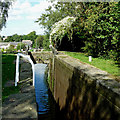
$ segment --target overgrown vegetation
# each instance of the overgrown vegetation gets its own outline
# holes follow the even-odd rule
[[[68,16],[76,18],[76,20],[72,23],[71,27],[66,30],[66,28],[64,29],[64,27],[60,27],[56,34],[56,35],[49,37],[53,40],[52,41],[56,48],[60,48],[57,50],[61,50],[78,51],[83,52],[88,55],[93,55],[91,56],[98,57],[109,58],[114,60],[120,63],[120,25],[119,27],[120,19],[120,2],[69,2],[59,2],[55,3],[52,0],[53,4],[53,5],[46,9],[46,13],[42,14],[40,18],[36,21],[45,28],[48,35],[54,31],[53,26],[55,29],[54,25],[58,23],[66,17]],[[61,39],[61,34],[59,34],[59,33],[64,30],[66,34],[64,34]],[[64,22],[63,24],[60,26],[64,26]],[[56,25],[56,29],[57,27],[59,25]]]
[[[16,53],[17,51],[18,50],[14,48],[14,45],[10,45],[8,49],[6,49],[6,52],[9,53]]]
[[[14,81],[15,77],[15,65],[14,61],[15,59],[15,55],[13,54],[3,54],[2,57],[2,100],[3,102],[5,98],[6,98],[11,94],[18,93],[19,91],[19,87],[13,87],[15,86],[9,87],[5,87],[5,84],[6,82],[11,80]]]
[[[26,45],[23,43],[19,43],[17,46],[17,50],[22,50],[20,49],[26,50]]]
[[[35,42],[36,48],[39,48],[43,47],[43,42],[44,38],[43,35],[39,35],[36,39]]]

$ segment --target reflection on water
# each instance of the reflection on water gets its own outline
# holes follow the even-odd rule
[[[35,86],[36,100],[38,108],[37,107],[38,111],[38,115],[39,119],[44,120],[61,120],[61,119],[63,120],[61,115],[60,114],[59,109],[56,104],[50,91],[49,91],[47,83],[45,77],[45,73],[47,65],[45,64],[35,64]]]

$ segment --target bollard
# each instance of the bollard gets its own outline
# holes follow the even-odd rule
[[[92,56],[89,56],[89,62],[93,61],[92,60]]]

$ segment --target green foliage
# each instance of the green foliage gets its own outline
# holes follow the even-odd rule
[[[69,31],[73,22],[75,21],[75,18],[74,17],[70,17],[68,16],[66,17],[60,21],[54,24],[52,28],[52,30],[50,36],[50,41],[54,42],[56,45],[59,41],[59,44],[61,44],[62,38],[67,34],[69,38],[70,39],[71,39],[72,33],[71,31],[69,34]]]
[[[35,31],[33,31],[29,33],[29,34],[23,37],[23,41],[24,40],[29,40],[33,41],[33,45],[35,40],[38,36],[38,34],[37,36]],[[24,38],[25,37],[25,39]]]
[[[88,10],[85,12],[87,16],[87,18],[84,23],[84,28],[87,32],[86,31],[87,38],[85,42],[85,44],[84,51],[88,53],[89,54],[93,55],[97,57],[98,56],[105,55],[107,56],[109,51],[115,49],[115,45],[117,41],[115,40],[119,39],[117,37],[117,33],[118,29],[115,23],[114,18],[117,16],[113,16],[115,5],[116,7],[115,3],[100,3],[99,5],[95,4],[93,4],[88,8],[91,10]]]
[[[19,35],[15,34],[11,36],[8,36],[6,40],[4,41],[7,42],[11,42],[15,41],[16,42],[21,42],[23,40],[29,40],[33,41],[33,45],[35,40],[38,36],[38,34],[37,36],[35,31],[33,31],[28,34],[26,35]]]
[[[20,35],[15,34],[11,36],[6,37],[8,38],[4,40],[6,41],[4,42],[13,42],[13,41],[17,42],[21,42],[22,38],[22,36]]]
[[[76,10],[76,6],[79,4],[80,5],[84,3],[79,3],[73,2],[75,3],[67,2],[62,3],[64,2],[58,2],[55,4],[54,2],[51,7],[50,5],[48,9],[46,9],[46,13],[43,13],[40,17],[36,22],[37,22],[45,28],[48,33],[50,33],[51,30],[53,25],[54,24],[59,21],[68,16],[73,16],[75,17],[78,13]]]
[[[49,34],[45,34],[47,35],[44,35],[43,46],[44,49],[49,50],[49,44],[50,46],[49,38]]]
[[[17,50],[22,50],[20,49],[26,50],[26,47],[24,43],[19,43],[17,46]]]
[[[0,50],[3,54],[4,51],[4,48],[0,49]]]
[[[101,3],[97,6],[95,5],[91,5],[90,8],[91,10],[86,12],[88,16],[85,22],[85,26],[84,28],[88,31],[86,35],[88,36],[88,37],[85,42],[85,46],[84,49],[87,53],[92,55],[96,57],[99,56],[107,56],[111,57],[116,60],[118,61],[118,57],[120,56],[116,56],[118,52],[119,48],[119,32],[118,23],[120,23],[120,19],[118,19],[118,10],[117,3]]]
[[[0,32],[2,30],[3,26],[5,26],[7,19],[8,15],[8,11],[10,7],[11,3],[12,5],[12,0],[8,0],[6,1],[0,1]]]
[[[14,47],[16,46],[13,45],[9,45],[11,46],[7,49],[6,50],[7,53],[11,53],[16,52],[16,49]]]
[[[5,101],[3,100],[9,96],[9,95],[15,93],[13,94],[18,93],[19,89],[18,87],[6,87],[8,88],[4,87],[4,86],[6,82],[10,80],[14,80],[15,76],[14,72],[15,74],[15,64],[13,63],[15,60],[15,55],[11,54],[2,54],[2,101]]]
[[[8,80],[12,80],[16,77],[14,76],[15,70],[15,64],[13,64],[13,62],[15,59],[15,55],[13,54],[2,54],[2,84],[3,88],[5,84]]]
[[[86,53],[87,55],[91,55],[95,57],[102,57],[111,58],[119,62],[120,60],[120,24],[119,26],[120,20],[120,2],[90,2],[86,3],[80,2],[57,2],[57,4],[54,4],[48,8],[44,14],[39,18],[37,22],[45,28],[47,29],[48,34],[52,33],[52,29],[54,29],[54,25],[65,18],[67,16],[71,16],[76,18],[75,22],[69,27],[68,28],[64,33],[66,33],[61,35],[60,33],[63,29],[63,25],[59,26],[59,32],[56,31],[53,36],[51,36],[52,41],[53,39],[54,44],[58,43],[59,49],[57,50],[65,50],[64,48],[68,48],[69,46],[69,49],[65,49],[67,50],[74,51],[82,51]]]
[[[36,48],[40,48],[43,47],[43,43],[44,37],[43,35],[39,35],[35,40],[35,44]]]

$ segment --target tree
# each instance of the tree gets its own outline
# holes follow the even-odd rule
[[[17,42],[21,42],[23,40],[29,40],[33,41],[34,44],[34,40],[37,38],[38,34],[37,36],[35,31],[32,32],[28,33],[30,34],[25,35],[21,35],[15,34],[11,36],[8,36],[6,40],[4,41],[7,42],[13,42],[13,41]]]
[[[43,47],[43,42],[44,38],[43,35],[39,35],[36,39],[35,42],[36,48],[39,48]]]
[[[20,49],[26,50],[26,45],[23,43],[19,43],[17,46],[17,50],[22,50]]]
[[[15,47],[14,45],[10,45],[8,49],[5,51],[8,53],[15,52],[14,46]]]
[[[59,21],[68,16],[71,16],[75,17],[79,15],[79,14],[83,14],[85,9],[86,9],[87,5],[86,7],[85,3],[79,2],[71,2],[73,3],[69,2],[57,2],[55,5],[55,3],[51,6],[48,7],[48,9],[46,9],[46,13],[43,13],[40,17],[36,22],[37,22],[45,28],[47,33],[50,33],[53,23],[54,24]]]
[[[49,50],[50,41],[49,40],[49,34],[45,34],[47,35],[44,35],[43,46],[44,49]]]
[[[39,36],[35,34],[37,33],[34,31],[33,31],[31,32],[27,35],[26,36],[27,40],[29,40],[33,41],[33,45],[35,40],[35,39]],[[26,40],[25,38],[24,40]]]
[[[12,36],[12,41],[20,42],[18,41],[20,41],[19,36],[20,35],[15,34],[13,35]]]
[[[56,48],[60,50],[61,48],[60,47],[62,43],[62,47],[63,45],[65,49],[72,46],[73,45],[68,46],[69,43],[73,44],[72,43],[67,41],[72,41],[72,29],[70,32],[71,26],[75,20],[77,18],[73,17],[70,17],[68,16],[66,17],[60,21],[54,24],[52,30],[52,32],[50,34],[50,42],[54,42],[52,43],[54,44]],[[63,44],[63,40],[65,39],[65,41]],[[66,36],[68,38],[63,38]],[[67,45],[66,47],[64,46]],[[63,46],[62,49],[63,51]]]
[[[26,50],[26,45],[23,43],[19,43],[17,46],[17,50],[22,50],[20,49]]]
[[[120,2],[90,2],[86,3],[82,2],[68,2],[61,3],[63,2],[57,2],[57,4],[54,4],[47,9],[46,8],[46,13],[42,14],[38,20],[36,21],[46,29],[49,36],[52,32],[54,28],[54,24],[57,23],[63,19],[67,16],[77,17],[76,18],[75,22],[68,28],[66,34],[62,34],[62,36],[59,36],[60,32],[56,32],[51,36],[53,41],[55,42],[55,40],[59,43],[61,43],[57,41],[63,40],[61,41],[66,40],[67,44],[63,44],[64,48],[68,46],[68,41],[70,40],[71,48],[73,48],[69,51],[82,51],[86,53],[87,55],[91,55],[95,57],[104,57],[112,58],[120,63],[120,24],[119,26],[120,20]],[[63,29],[62,26],[61,29]]]
[[[84,17],[85,15],[84,16],[84,11],[86,10],[88,6],[87,3],[77,2],[56,2],[58,3],[54,4],[47,9],[46,8],[46,13],[42,14],[40,17],[36,22],[37,22],[45,28],[47,30],[45,31],[48,35],[49,37],[50,35],[50,34],[52,31],[53,25],[58,22],[65,18],[65,17],[69,16],[76,17],[80,18],[81,16]],[[73,44],[78,44],[78,38],[76,41],[76,37],[77,39],[78,37],[77,33],[75,36],[75,31],[73,36],[75,37],[72,37],[70,34],[66,36],[65,37],[66,40],[69,40],[70,36],[71,37],[75,39],[75,43],[74,41],[74,43],[72,42],[72,46],[73,46],[72,49],[75,48],[74,51],[77,50],[77,51],[81,49],[81,48],[80,46],[79,48],[80,43],[81,45],[83,48],[83,43],[81,44],[81,42],[79,43],[78,47],[74,47],[76,46],[74,45]],[[69,32],[71,32],[70,28],[68,31]],[[72,40],[73,42],[74,40]],[[62,39],[62,36],[61,37]]]
[[[116,17],[118,16],[116,11],[114,11],[114,8],[116,8],[116,3],[112,2],[112,3],[107,2],[105,3],[92,3],[89,7],[89,9],[85,12],[87,17],[87,18],[84,22],[84,28],[86,31],[85,35],[87,36],[86,41],[85,39],[85,44],[84,51],[88,53],[88,54],[96,57],[103,56],[105,57],[106,56],[108,57],[111,50],[113,50],[117,48],[115,47],[118,39],[118,31],[119,31],[116,25],[117,22],[119,22],[119,19]]]
[[[4,40],[4,42],[12,42],[13,41],[12,36],[8,36],[7,39]]]
[[[2,30],[3,26],[5,26],[8,16],[8,11],[10,7],[12,4],[12,2],[15,0],[8,0],[4,1],[0,1],[0,30]]]

